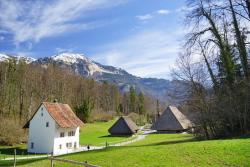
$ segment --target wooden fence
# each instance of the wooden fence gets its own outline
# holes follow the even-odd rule
[[[51,167],[54,167],[54,161],[58,161],[62,162],[69,163],[81,166],[88,167],[101,167],[99,166],[88,164],[88,162],[87,161],[83,162],[81,162],[70,160],[59,158],[51,156],[51,157],[48,158],[51,160]]]

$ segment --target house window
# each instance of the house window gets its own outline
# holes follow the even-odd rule
[[[43,116],[43,112],[42,111],[41,116]]]
[[[34,147],[34,143],[32,141],[31,143],[31,149],[35,148]]]
[[[66,143],[66,146],[67,148],[71,148],[72,147],[72,143]]]
[[[49,127],[49,122],[46,122],[46,127]]]
[[[64,132],[61,132],[60,135],[60,137],[64,137]]]
[[[62,145],[60,143],[59,148],[60,149],[62,149]]]
[[[76,148],[77,147],[77,143],[75,141],[74,143],[74,148]]]
[[[75,136],[75,132],[73,131],[69,131],[68,134],[68,136]]]

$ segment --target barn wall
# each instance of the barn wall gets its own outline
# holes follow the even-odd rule
[[[119,119],[109,130],[109,133],[112,135],[131,135],[132,133],[128,126],[127,125],[124,121],[123,119]]]

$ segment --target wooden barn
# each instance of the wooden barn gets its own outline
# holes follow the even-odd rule
[[[186,131],[192,128],[192,124],[190,120],[183,114],[179,111],[177,107],[171,106],[169,106],[159,117],[154,124],[153,123],[152,129],[159,131],[180,132]]]
[[[108,131],[109,131],[110,134],[115,136],[126,135],[132,135],[138,131],[139,129],[135,123],[128,117],[123,116],[121,117],[110,127]]]

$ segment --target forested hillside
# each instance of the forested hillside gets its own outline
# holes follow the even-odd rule
[[[106,120],[110,119],[115,115],[134,113],[142,115],[143,118],[150,120],[150,115],[152,115],[156,107],[155,101],[145,96],[141,93],[137,94],[132,86],[129,92],[125,93],[121,93],[117,87],[106,82],[102,83],[73,74],[69,70],[60,68],[54,65],[50,65],[45,67],[38,65],[27,64],[21,60],[17,62],[16,59],[10,59],[9,61],[0,63],[0,107],[1,129],[0,142],[8,142],[4,132],[9,133],[8,130],[4,130],[4,128],[10,129],[11,133],[16,133],[20,134],[20,131],[25,122],[33,115],[39,105],[43,101],[49,101],[53,102],[56,98],[58,102],[60,102],[69,104],[76,113],[84,122],[91,121],[95,119],[100,120]],[[11,134],[13,138],[17,135]],[[12,129],[15,127],[16,131]]]

